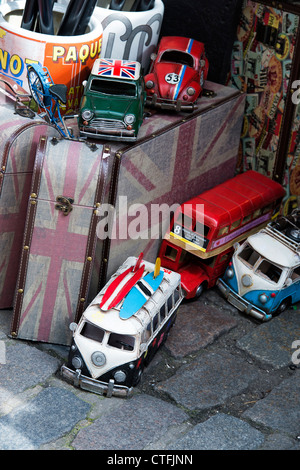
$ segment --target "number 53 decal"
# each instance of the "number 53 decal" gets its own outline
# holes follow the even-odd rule
[[[168,73],[165,77],[165,81],[170,84],[177,84],[179,82],[179,78],[180,78],[178,74],[174,73]]]

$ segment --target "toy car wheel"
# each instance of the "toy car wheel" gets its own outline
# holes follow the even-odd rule
[[[282,313],[289,307],[290,303],[288,299],[284,299],[286,300],[283,300],[279,306],[276,311],[276,315],[278,315]]]
[[[140,369],[138,372],[138,373],[134,380],[133,386],[135,386],[140,382],[142,375],[143,371]]]

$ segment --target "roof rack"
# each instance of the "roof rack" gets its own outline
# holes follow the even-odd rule
[[[276,219],[268,224],[262,231],[268,234],[279,241],[290,249],[294,252],[298,254],[300,253],[300,209],[296,209],[289,215],[285,216],[281,216]],[[299,241],[292,237],[292,231],[296,231],[299,237]]]

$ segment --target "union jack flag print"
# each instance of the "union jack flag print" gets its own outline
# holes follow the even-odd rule
[[[102,286],[118,268],[120,260],[137,253],[143,252],[145,259],[155,261],[162,239],[167,231],[169,222],[168,215],[162,211],[158,218],[153,217],[155,208],[174,208],[173,204],[180,204],[206,190],[232,177],[234,174],[239,143],[240,124],[243,118],[244,96],[237,93],[228,87],[210,83],[210,87],[217,93],[214,97],[202,98],[197,112],[192,114],[191,118],[182,123],[181,113],[155,113],[145,120],[139,131],[138,144],[124,148],[121,143],[115,153],[121,152],[122,158],[116,157],[113,179],[117,180],[116,191],[111,197],[110,204],[116,208],[115,224],[112,230],[106,266],[107,274],[103,270],[100,282]],[[129,215],[128,209],[136,208],[136,215]],[[131,229],[137,230],[134,237]],[[213,131],[210,123],[214,122]],[[102,269],[99,263],[98,272]]]
[[[126,79],[136,79],[139,75],[139,71],[140,67],[138,63],[134,61],[114,59],[100,59],[98,67],[97,75],[101,76],[110,77],[114,77]]]

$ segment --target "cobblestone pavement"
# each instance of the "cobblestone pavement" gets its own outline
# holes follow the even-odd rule
[[[263,324],[241,314],[221,297],[217,290],[212,289],[196,301],[183,303],[179,310],[177,320],[167,341],[146,370],[131,399],[107,398],[77,389],[61,379],[59,371],[68,354],[68,347],[10,339],[9,332],[12,311],[0,311],[0,450],[7,450],[137,450],[162,451],[167,452],[203,450],[300,450],[300,366],[296,365],[300,357],[300,306],[295,306],[269,322]]]

